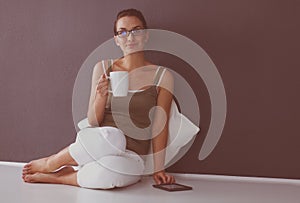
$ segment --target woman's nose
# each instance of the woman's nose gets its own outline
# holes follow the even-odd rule
[[[132,33],[130,32],[128,36],[127,37],[127,41],[131,41],[134,40],[134,37]]]

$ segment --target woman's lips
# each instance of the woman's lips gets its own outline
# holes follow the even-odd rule
[[[136,46],[138,44],[127,44],[127,47],[132,48]]]

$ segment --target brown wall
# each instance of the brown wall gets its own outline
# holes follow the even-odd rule
[[[195,142],[187,155],[169,169],[169,171],[197,173],[296,178],[300,178],[300,164],[299,160],[300,148],[299,126],[300,80],[300,64],[298,55],[300,30],[299,25],[300,14],[299,12],[300,2],[296,0],[283,1],[279,0],[210,0],[176,1],[172,0],[130,1],[91,1],[68,0],[44,1],[31,0],[25,1],[8,1],[0,0],[0,121],[0,160],[9,161],[26,161],[53,153],[75,140],[75,132],[72,115],[72,92],[77,73],[87,56],[97,47],[112,36],[112,23],[117,12],[122,9],[132,7],[142,10],[151,28],[159,28],[173,31],[188,37],[197,43],[206,51],[217,66],[223,80],[227,95],[228,109],[225,127],[219,143],[211,155],[203,161],[199,161],[197,157],[210,123],[210,101],[206,88],[201,79],[193,77],[187,63],[168,55],[158,57],[158,61],[162,64],[180,71],[189,70],[186,76],[195,91],[200,104],[201,120],[200,126],[202,130],[197,137]]]

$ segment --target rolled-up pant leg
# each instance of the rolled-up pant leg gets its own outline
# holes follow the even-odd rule
[[[122,131],[113,127],[100,127],[98,128],[87,128],[79,131],[75,142],[69,146],[69,150],[70,154],[80,167],[77,173],[77,182],[81,187],[99,189],[108,189],[116,187],[124,187],[135,183],[139,181],[144,170],[144,162],[141,157],[134,152],[126,150],[126,139]]]
[[[110,189],[116,187],[124,187],[135,183],[139,181],[143,172],[144,168],[144,163],[142,159],[135,153],[130,151],[126,151],[123,155],[119,156],[114,155],[110,155],[103,157],[97,161],[91,162],[83,166],[78,170],[77,177],[77,182],[81,187],[97,189]]]

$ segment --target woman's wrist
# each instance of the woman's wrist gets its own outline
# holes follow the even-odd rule
[[[107,96],[104,96],[100,94],[96,94],[95,96],[94,103],[94,108],[95,112],[99,112],[104,111],[106,104],[107,100]]]
[[[89,118],[91,119],[89,119],[91,123],[89,123],[93,126],[99,126],[102,121],[105,109],[105,105],[106,105],[107,98],[106,98],[99,94],[96,94],[92,105],[94,106],[91,108],[91,112]]]
[[[158,170],[160,171],[156,171],[155,170],[154,175],[157,174],[161,173],[165,173],[165,170]]]

